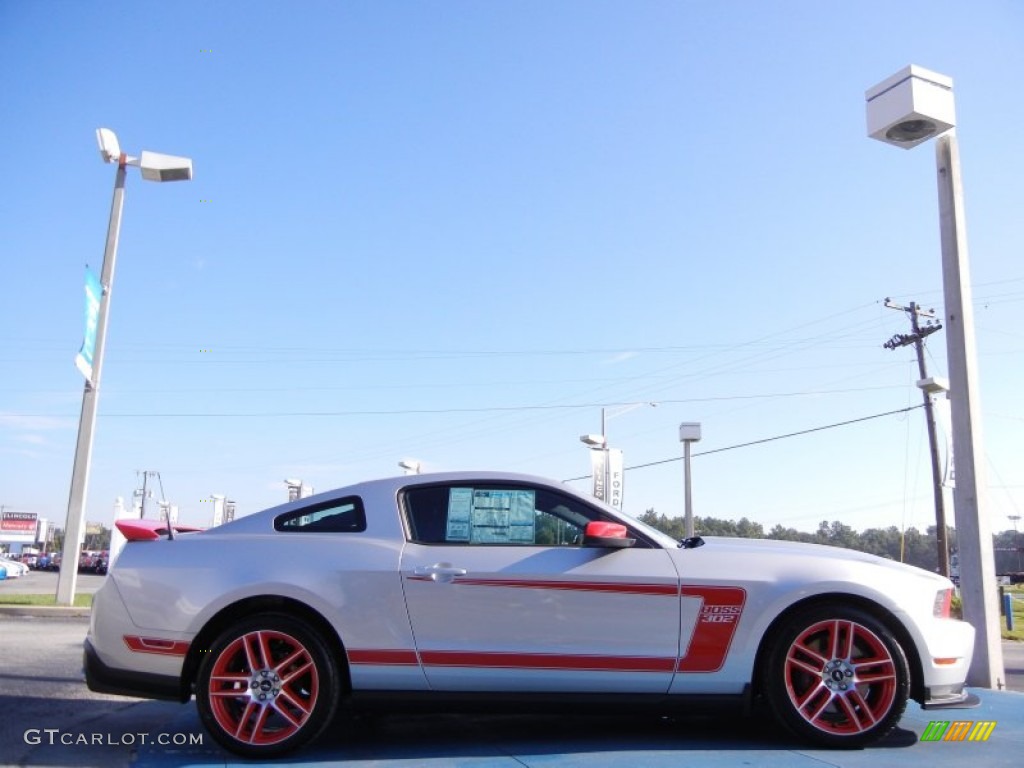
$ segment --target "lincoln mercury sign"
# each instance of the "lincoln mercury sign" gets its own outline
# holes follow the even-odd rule
[[[35,543],[38,519],[37,513],[5,511],[0,514],[0,541],[15,543]]]

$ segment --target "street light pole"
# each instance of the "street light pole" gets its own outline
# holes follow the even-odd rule
[[[93,438],[98,403],[109,307],[113,283],[123,206],[126,171],[125,155],[120,155],[116,173],[101,275],[102,290],[100,299],[91,379],[87,378],[84,384],[79,429],[77,438],[61,561],[55,603],[69,606],[73,604],[77,581],[80,543],[82,539]]]
[[[956,122],[952,80],[945,76],[911,65],[866,92],[868,135],[906,150],[937,136],[936,155],[948,363],[950,382],[950,401],[955,468],[954,511],[958,535],[960,579],[964,618],[976,629],[976,643],[966,683],[973,686],[995,688],[1003,685],[1004,673],[994,557],[983,458],[976,350],[958,145],[953,129]]]
[[[75,454],[56,597],[57,605],[72,605],[74,601],[80,546],[83,532],[88,483],[109,309],[116,263],[127,166],[138,166],[144,179],[161,182],[192,179],[192,161],[187,158],[143,151],[140,157],[130,157],[121,151],[116,135],[109,129],[101,128],[95,131],[101,156],[105,162],[118,162],[100,282],[101,288],[91,369],[86,375]]]
[[[951,132],[937,139],[936,154],[947,343],[947,358],[950,380],[950,400],[955,467],[954,504],[960,555],[960,580],[965,618],[979,633],[967,682],[973,685],[992,688],[1002,684],[1004,674],[994,556],[984,463],[980,401],[978,395],[978,371],[959,155],[956,135]]]
[[[609,448],[607,436],[607,422],[613,418],[643,406],[657,407],[657,402],[641,401],[628,404],[610,414],[605,406],[601,406],[601,429],[599,435],[588,434],[580,436],[580,440],[591,449],[591,465],[593,481],[592,492],[594,496],[621,511],[623,507],[624,487],[623,450]]]
[[[695,535],[692,502],[691,445],[701,439],[701,423],[688,422],[680,424],[679,431],[679,437],[684,446],[684,529],[686,538],[691,538]]]

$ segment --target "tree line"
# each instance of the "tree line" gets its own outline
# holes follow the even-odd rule
[[[938,568],[936,526],[930,526],[923,532],[913,526],[902,531],[896,526],[881,528],[870,528],[860,532],[839,521],[822,521],[815,532],[800,531],[777,524],[766,532],[762,524],[743,517],[739,521],[694,516],[694,532],[699,535],[783,540],[828,545],[857,550],[917,566],[934,572]],[[1002,574],[1022,571],[1021,560],[1024,555],[1020,548],[1021,536],[1011,529],[993,535],[996,572]],[[637,519],[677,539],[685,537],[684,517],[669,517],[649,509]],[[951,527],[947,538],[952,552],[957,550],[956,530]]]

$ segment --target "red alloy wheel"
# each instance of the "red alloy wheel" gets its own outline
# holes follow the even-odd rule
[[[794,734],[809,742],[828,748],[862,747],[879,740],[895,729],[905,710],[910,691],[911,675],[907,657],[893,629],[877,615],[852,605],[817,603],[792,612],[771,632],[768,649],[760,667],[759,688],[776,719]]]
[[[802,632],[790,645],[785,659],[785,682],[790,701],[802,718],[813,727],[831,734],[857,734],[875,727],[887,717],[895,703],[898,684],[895,660],[884,642],[870,629],[852,620],[833,619],[815,623]]]
[[[279,631],[257,630],[238,637],[219,653],[210,676],[209,693],[212,714],[221,729],[243,743],[258,745],[276,744],[292,736],[304,726],[313,712],[319,691],[319,675],[309,651],[294,637]]]
[[[228,750],[247,757],[266,758],[284,754],[317,737],[334,716],[341,688],[338,667],[328,646],[312,626],[299,618],[276,613],[254,615],[225,630],[211,646],[196,679],[196,700],[201,719],[213,737]]]

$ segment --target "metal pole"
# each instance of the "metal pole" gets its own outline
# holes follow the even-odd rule
[[[935,510],[938,565],[938,572],[948,578],[950,574],[948,536],[945,513],[941,471],[938,452],[937,435],[932,394],[922,388],[930,453],[930,459],[933,481],[933,490]],[[928,378],[924,354],[924,343],[918,320],[917,305],[911,301],[910,314],[920,377],[922,381]]]
[[[87,380],[84,386],[80,419],[65,528],[65,534],[55,602],[59,605],[73,605],[78,571],[79,549],[83,531],[91,456],[102,369],[108,315],[114,275],[126,176],[126,156],[122,153],[116,174],[101,276],[102,293],[100,301],[91,381]]]
[[[684,498],[685,510],[685,537],[690,538],[694,536],[694,524],[692,507],[691,468],[691,447],[692,441],[686,440],[684,443],[684,462],[685,484]]]
[[[1017,525],[1022,516],[1018,515],[1009,515],[1008,518],[1012,523],[1014,528],[1014,545],[1016,552],[1016,572],[1021,573],[1021,551],[1018,527]]]
[[[612,499],[610,485],[610,457],[606,427],[607,422],[606,407],[601,407],[601,427],[602,445],[601,449],[604,455],[603,470],[604,475],[603,480],[603,501],[608,504],[612,504]]]
[[[960,578],[964,617],[976,630],[975,649],[967,680],[969,685],[988,688],[1001,687],[1005,681],[993,546],[983,459],[982,423],[978,387],[977,361],[960,163],[956,135],[951,131],[937,139],[936,152],[948,365],[950,377],[950,398],[955,465],[954,510],[959,542]]]

